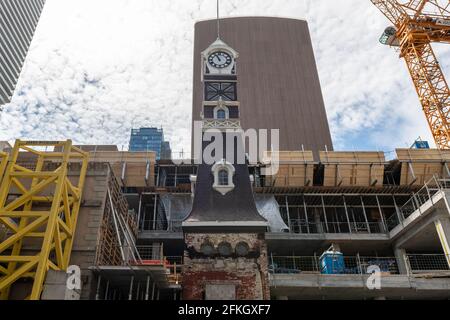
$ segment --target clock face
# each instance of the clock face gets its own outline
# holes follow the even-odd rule
[[[213,53],[208,57],[208,61],[211,66],[215,68],[219,68],[220,69],[228,67],[232,62],[232,57],[227,53],[222,51],[218,51]]]

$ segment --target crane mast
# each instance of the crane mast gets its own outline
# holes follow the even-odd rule
[[[383,43],[400,47],[400,57],[405,59],[410,74],[414,84],[427,120],[438,149],[450,149],[450,92],[447,82],[431,45],[432,42],[445,43],[450,43],[450,0],[370,0],[391,22],[396,30],[389,41],[389,36],[385,36]]]

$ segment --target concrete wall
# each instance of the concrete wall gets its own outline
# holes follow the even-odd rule
[[[88,170],[83,194],[83,200],[79,215],[70,264],[80,266],[82,273],[82,288],[81,299],[93,299],[93,285],[95,288],[95,281],[93,273],[89,268],[95,265],[95,256],[100,234],[101,221],[103,216],[109,175],[111,174],[109,167],[105,164],[90,165],[90,169]]]

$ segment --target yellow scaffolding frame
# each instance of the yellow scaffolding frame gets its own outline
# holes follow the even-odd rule
[[[71,140],[64,141],[34,142],[17,140],[10,157],[0,188],[0,221],[8,230],[8,236],[0,245],[0,299],[4,300],[8,299],[12,285],[22,278],[32,279],[32,286],[30,294],[26,298],[32,300],[40,299],[46,275],[49,269],[58,270],[66,270],[69,264],[88,163],[88,154],[73,146]],[[68,165],[71,160],[80,164],[79,177],[75,183],[68,178]],[[51,151],[42,151],[50,147],[55,149]],[[37,247],[36,254],[29,253]],[[18,160],[20,152],[20,166]]]

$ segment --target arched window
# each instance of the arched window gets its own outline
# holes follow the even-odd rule
[[[225,106],[221,105],[214,107],[214,119],[221,120],[229,119],[229,109]]]
[[[218,184],[221,186],[228,186],[229,184],[229,175],[228,170],[224,169],[221,169],[218,173]]]
[[[214,177],[214,181],[213,188],[217,191],[224,195],[233,190],[235,186],[233,182],[233,178],[235,171],[235,167],[224,159],[214,164],[211,170]]]
[[[224,120],[222,119],[226,119],[226,114],[225,110],[221,109],[220,108],[217,112],[217,119]]]

